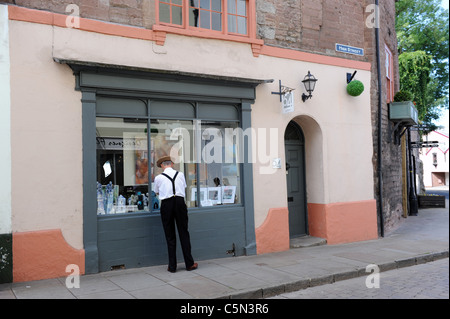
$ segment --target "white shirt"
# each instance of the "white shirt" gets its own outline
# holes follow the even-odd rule
[[[159,200],[163,200],[167,198],[173,197],[173,186],[171,181],[165,175],[159,174],[161,175],[156,176],[154,182],[154,192],[159,195]],[[185,189],[187,186],[183,172],[179,172],[175,180],[175,184],[176,196],[185,197]],[[176,171],[172,168],[168,167],[163,172],[172,178],[174,178]]]

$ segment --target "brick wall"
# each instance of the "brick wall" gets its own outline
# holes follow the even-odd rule
[[[56,0],[52,1],[44,0],[17,0],[13,1],[2,1],[9,3],[15,3],[16,5],[35,9],[47,10],[56,13],[67,14],[71,12],[66,12],[67,5],[74,4],[79,7],[79,13],[80,17],[93,19],[128,25],[140,27],[151,28],[155,20],[154,13],[155,4],[154,0]]]
[[[386,96],[386,70],[384,66],[386,57],[385,52],[386,45],[393,54],[394,68],[394,92],[399,91],[399,77],[397,39],[395,31],[395,0],[389,1],[380,1],[380,27],[379,31],[380,35],[380,58],[381,64],[380,68],[381,78],[383,83],[382,92],[382,123],[381,127],[382,131],[382,161],[383,195],[383,210],[385,225],[385,231],[388,232],[397,226],[403,214],[402,191],[402,159],[401,146],[394,144],[391,136],[389,136],[389,125],[392,130],[394,125],[389,121],[388,114],[388,106]],[[375,151],[378,146],[378,124],[378,108],[378,104],[377,89],[372,89],[372,114],[374,145]],[[371,63],[374,67],[372,74],[372,82],[377,82],[376,63]],[[374,177],[377,197],[378,200],[378,174]],[[375,173],[378,158],[378,154],[374,152],[374,163]],[[375,62],[375,49],[371,59]],[[377,84],[374,88],[378,88]]]
[[[256,0],[258,37],[264,40],[266,45],[281,47],[348,58],[347,54],[335,52],[335,44],[339,43],[363,48],[365,43],[365,7],[360,0],[292,0],[283,1],[279,0]],[[352,56],[352,59],[367,61],[367,57]]]

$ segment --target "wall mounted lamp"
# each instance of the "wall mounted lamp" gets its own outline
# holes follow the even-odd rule
[[[302,99],[304,103],[307,99],[312,98],[312,92],[314,91],[316,82],[318,81],[310,72],[309,70],[307,74],[302,82],[304,84],[305,88],[309,95],[304,94],[303,92],[302,97]]]

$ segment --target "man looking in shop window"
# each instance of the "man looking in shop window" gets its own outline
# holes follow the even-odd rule
[[[157,176],[154,181],[154,191],[158,194],[161,201],[161,217],[167,243],[169,260],[168,271],[174,273],[177,267],[176,252],[176,238],[175,223],[177,228],[179,236],[186,268],[189,271],[197,269],[198,264],[194,262],[191,252],[190,236],[188,229],[188,213],[185,201],[185,189],[187,187],[184,174],[173,169],[174,164],[170,156],[161,157],[157,162],[157,166],[163,168],[163,173]]]

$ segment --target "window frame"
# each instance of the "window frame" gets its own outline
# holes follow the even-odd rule
[[[157,0],[157,19],[159,19],[159,14],[160,10],[159,10],[161,3],[161,2],[166,4],[169,6],[169,10],[170,14],[169,13],[169,18],[171,22],[162,22],[160,23],[171,25],[171,26],[182,27],[184,22],[184,14],[183,10],[184,0],[182,0],[182,4],[180,5],[172,2],[172,0]],[[181,26],[180,24],[176,24],[172,22],[173,20],[172,12],[173,14],[172,8],[175,7],[180,7],[181,9],[182,14],[181,21]]]
[[[160,218],[158,214],[138,213],[120,216],[100,216],[96,214],[97,203],[96,192],[96,162],[92,154],[96,154],[96,134],[97,98],[101,95],[136,99],[159,98],[165,100],[192,100],[200,102],[234,104],[239,105],[241,126],[244,131],[251,127],[252,107],[256,99],[256,87],[263,82],[259,80],[226,78],[199,78],[196,74],[161,73],[144,70],[131,70],[103,65],[92,65],[80,62],[65,60],[60,63],[69,65],[75,76],[75,90],[81,93],[82,126],[83,236],[83,244],[85,248],[85,272],[92,273],[108,270],[112,259],[116,266],[116,257],[112,255],[111,244],[124,227],[155,231],[157,236],[163,237],[160,225]],[[236,229],[233,238],[237,238],[238,254],[256,255],[253,184],[253,167],[251,155],[245,152],[241,168],[241,176],[242,194],[241,205],[233,205],[212,209],[192,209],[190,217],[194,223],[207,224],[210,229],[222,229],[225,221],[230,225],[232,230]],[[166,257],[160,258],[166,251],[156,242],[149,243],[156,253],[152,261],[164,263]],[[229,236],[217,237],[215,248],[219,249],[225,244],[229,244]],[[251,137],[243,140],[242,149],[252,149]],[[129,264],[143,266],[143,260],[134,258]],[[202,250],[201,255],[207,258],[217,258]],[[135,240],[136,236],[131,235],[125,240]],[[203,238],[201,234],[198,243],[202,243]],[[145,264],[150,264],[145,259]]]
[[[256,7],[255,0],[246,0],[246,34],[242,34],[237,32],[229,32],[228,23],[228,17],[230,16],[241,17],[241,15],[228,13],[228,1],[237,1],[235,0],[222,0],[221,24],[222,28],[222,31],[213,30],[212,27],[208,29],[200,27],[191,26],[189,22],[190,10],[191,6],[189,0],[182,0],[182,24],[180,25],[160,21],[160,2],[166,2],[170,0],[155,0],[155,25],[153,26],[153,30],[177,33],[187,33],[190,35],[199,36],[208,35],[212,37],[222,37],[239,39],[240,38],[245,38],[256,39]],[[216,12],[211,8],[204,10],[211,12]]]
[[[155,116],[151,114],[151,107],[152,101],[159,101],[170,102],[171,99],[162,99],[150,97],[146,98],[139,98],[119,95],[115,95],[114,98],[121,99],[139,100],[145,103],[147,108],[147,115],[116,114],[108,113],[96,112],[96,118],[108,118],[131,119],[136,119],[147,120],[147,130],[148,150],[151,149],[151,139],[152,120],[173,121],[192,121],[193,124],[196,121],[214,121],[223,123],[227,122],[238,125],[236,126],[242,129],[242,115],[235,119],[226,119],[206,117],[202,118],[199,114],[199,104],[213,104],[218,106],[223,105],[232,106],[236,108],[238,114],[241,114],[242,111],[239,103],[230,103],[213,101],[199,101],[179,99],[172,100],[174,102],[180,102],[193,105],[195,109],[194,117],[189,117]],[[235,185],[239,188],[239,202],[237,203],[223,205],[203,206],[200,202],[199,197],[195,207],[189,207],[189,210],[202,211],[218,209],[226,207],[241,207],[245,206],[244,198],[242,193],[244,188],[243,179],[239,177],[239,185]],[[127,216],[147,214],[160,214],[160,209],[154,209],[151,207],[147,210],[126,213]],[[197,179],[199,181],[200,166],[206,163],[200,162],[190,163],[196,165]],[[112,217],[123,217],[124,214],[112,214],[108,215],[98,215],[99,218]],[[236,163],[241,177],[243,170],[243,163]],[[112,96],[105,94],[100,94],[96,97],[108,98]],[[148,171],[151,175],[151,161],[148,161]],[[197,182],[197,192],[200,192],[201,185]],[[150,195],[152,189],[149,182],[148,191]],[[189,196],[187,189],[186,196]],[[182,169],[186,170],[186,166]],[[198,137],[194,136],[194,139]],[[241,144],[239,147],[243,147]]]
[[[388,104],[394,100],[394,94],[395,90],[394,85],[395,81],[394,80],[394,73],[393,56],[392,52],[386,44],[385,47],[385,59],[386,81],[386,99]]]

